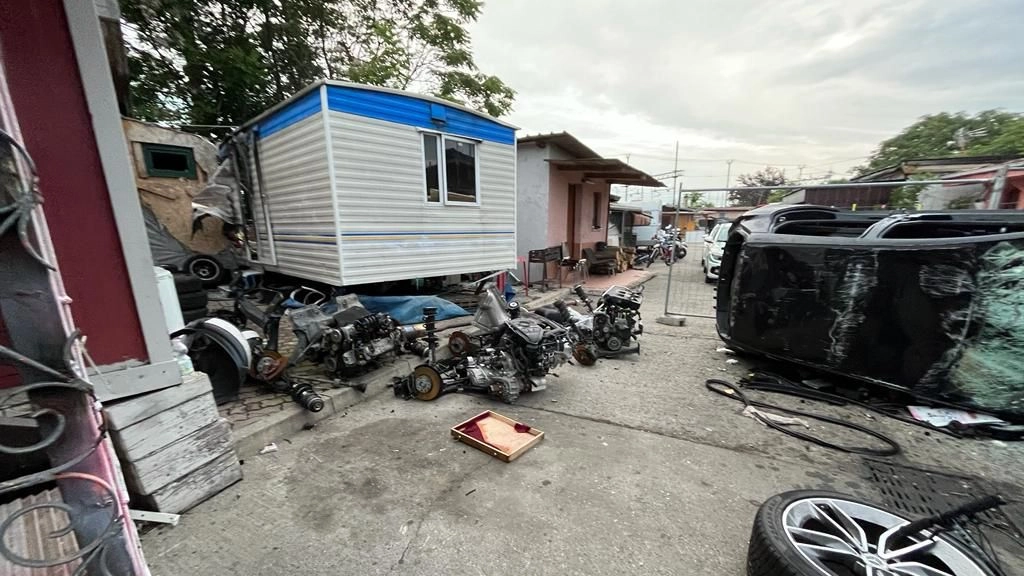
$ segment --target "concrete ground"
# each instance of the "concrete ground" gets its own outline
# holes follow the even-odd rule
[[[641,356],[602,360],[595,367],[563,366],[545,391],[525,395],[513,407],[488,398],[451,394],[430,403],[397,400],[388,388],[370,389],[367,401],[277,444],[281,450],[244,460],[245,480],[184,515],[179,526],[154,528],[143,536],[144,551],[155,575],[522,574],[655,574],[744,575],[747,540],[757,506],[771,495],[791,489],[828,489],[876,500],[882,495],[868,479],[861,457],[820,448],[770,430],[741,414],[741,405],[705,390],[705,378],[739,379],[749,366],[727,364],[711,320],[692,318],[679,329],[653,323],[664,305],[665,273],[647,283]],[[1018,500],[1024,499],[1024,445],[980,440],[957,440],[883,418],[873,420],[858,409],[834,408],[773,397],[777,403],[834,414],[875,427],[897,439],[905,449],[894,462],[983,478]],[[449,428],[488,408],[544,430],[545,440],[509,465],[451,439]],[[1004,565],[1023,574],[1019,550],[999,542]],[[868,442],[812,423],[812,432],[851,442]],[[697,278],[687,295],[710,299],[714,289]],[[1024,508],[1006,510],[1024,525]],[[687,264],[699,266],[699,253]]]

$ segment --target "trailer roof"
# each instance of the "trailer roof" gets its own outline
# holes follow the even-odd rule
[[[262,120],[323,85],[345,87],[406,96],[440,104],[466,112],[515,130],[517,126],[455,102],[432,96],[414,92],[337,80],[321,79],[305,87],[289,97],[242,124],[235,132],[240,132]]]

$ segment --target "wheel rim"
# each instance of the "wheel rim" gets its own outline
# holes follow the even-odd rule
[[[988,572],[969,556],[942,537],[929,539],[924,531],[896,542],[889,541],[899,528],[909,523],[906,519],[869,505],[835,498],[807,498],[791,503],[783,513],[783,524],[788,541],[818,573],[827,576],[988,576]]]
[[[218,268],[216,264],[212,262],[204,260],[197,260],[190,265],[190,272],[202,280],[211,280],[217,276]]]

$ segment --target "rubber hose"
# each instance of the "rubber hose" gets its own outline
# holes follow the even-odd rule
[[[892,456],[901,452],[901,447],[896,441],[881,433],[866,427],[844,420],[829,416],[805,412],[749,399],[739,387],[728,381],[717,379],[708,379],[705,386],[713,392],[741,402],[747,407],[763,408],[829,423],[873,437],[888,445],[886,449],[878,449],[860,446],[845,446],[833,443],[816,436],[783,426],[755,412],[754,415],[758,421],[769,427],[799,439],[824,447],[848,453],[875,456]]]

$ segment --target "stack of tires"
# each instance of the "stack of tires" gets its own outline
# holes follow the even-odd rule
[[[201,279],[195,275],[184,273],[174,273],[174,279],[178,300],[182,313],[183,319],[186,324],[194,320],[208,316],[208,297]]]

